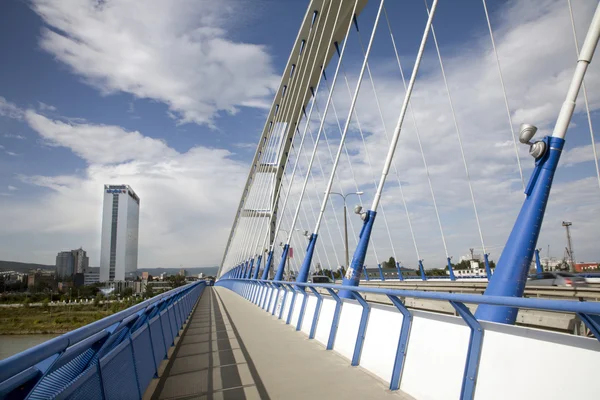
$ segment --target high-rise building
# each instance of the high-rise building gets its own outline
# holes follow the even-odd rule
[[[137,269],[139,217],[139,207],[140,199],[129,185],[104,185],[104,192],[103,219],[102,225],[100,271],[100,281],[123,281],[126,277],[134,275]]]
[[[70,277],[74,274],[74,269],[73,256],[71,251],[64,251],[57,254],[55,267],[56,269],[56,277],[60,279],[63,278]]]
[[[62,278],[71,277],[75,274],[84,272],[89,266],[89,258],[86,252],[81,248],[75,250],[59,252],[56,258],[56,275],[58,279]]]

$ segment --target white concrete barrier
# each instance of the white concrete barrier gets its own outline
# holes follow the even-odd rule
[[[481,322],[484,334],[475,383],[475,399],[599,399],[600,381],[595,376],[600,366],[600,343],[595,339],[523,327]],[[416,399],[441,400],[460,398],[472,331],[461,317],[411,310],[412,321],[399,389]],[[369,313],[359,360],[359,365],[389,384],[396,360],[403,316],[394,306],[369,304]],[[321,307],[317,309],[317,297],[313,294],[297,292],[292,309],[293,293],[288,287],[284,302],[284,290],[280,290],[279,297],[276,289],[260,287],[256,296],[256,304],[261,307],[266,296],[266,305],[271,297],[270,313],[275,309],[275,316],[285,323],[291,311],[290,326],[295,330],[303,310],[301,330],[305,335],[310,335],[314,314],[318,312],[314,338],[324,346],[328,345],[337,302],[329,296],[323,296]],[[337,332],[334,338],[333,350],[351,361],[355,351],[363,308],[357,301],[342,299]],[[306,294],[308,300],[302,311],[303,298]],[[233,290],[247,290],[245,284]]]

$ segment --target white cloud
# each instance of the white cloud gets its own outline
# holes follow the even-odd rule
[[[14,152],[10,151],[5,151],[5,153],[9,155],[15,157],[13,156],[18,156],[18,154]]]
[[[57,110],[55,106],[49,105],[43,102],[39,101],[38,100],[39,109],[42,111],[55,111]]]
[[[4,97],[0,96],[0,116],[2,116],[14,119],[22,119],[22,110],[12,103],[6,100]]]
[[[139,2],[131,0],[108,2],[70,0],[58,2],[49,0],[33,0],[33,8],[44,20],[49,28],[42,31],[41,47],[72,68],[73,72],[84,77],[87,82],[107,94],[120,91],[131,93],[137,97],[153,99],[167,104],[171,114],[180,123],[210,124],[223,111],[233,113],[240,107],[267,107],[278,80],[272,70],[270,57],[263,46],[235,42],[229,39],[225,29],[245,17],[235,0],[208,1],[178,0],[166,2],[159,0],[146,1],[141,10]]]
[[[4,134],[5,139],[6,138],[22,140],[25,140],[26,138],[25,136],[18,134]]]
[[[28,253],[28,261],[50,262],[59,249],[83,246],[89,251],[92,265],[99,265],[99,254],[103,185],[109,183],[125,183],[132,186],[141,199],[139,267],[211,266],[219,263],[229,230],[229,226],[246,173],[246,166],[230,158],[231,153],[226,150],[197,146],[184,153],[177,152],[162,141],[144,136],[140,133],[127,131],[120,127],[88,124],[70,124],[48,118],[28,109],[25,113],[25,121],[51,145],[69,148],[88,163],[88,167],[78,174],[54,176],[18,176],[22,182],[40,188],[40,194],[13,201],[8,195],[0,208],[0,217],[3,221],[0,231],[3,256],[12,259],[22,259],[23,246],[17,243],[26,243],[37,251]]]
[[[18,190],[18,188],[14,186],[10,185],[8,185],[8,189],[9,191],[13,191]]]

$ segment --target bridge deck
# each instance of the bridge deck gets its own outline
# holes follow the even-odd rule
[[[389,391],[384,383],[359,368],[349,366],[349,362],[287,326],[227,289],[210,287],[205,291],[154,392],[152,399],[298,399],[302,398],[323,399],[407,399],[411,397],[401,393]]]

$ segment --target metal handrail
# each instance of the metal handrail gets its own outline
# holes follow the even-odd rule
[[[463,303],[485,304],[521,308],[546,310],[547,311],[567,312],[600,315],[600,303],[592,302],[578,302],[562,300],[528,298],[482,295],[451,293],[430,292],[400,289],[394,289],[353,286],[345,286],[333,284],[319,284],[294,282],[294,286],[341,290],[345,290],[353,292],[378,294],[395,296],[400,297],[406,297],[445,301],[451,301]],[[280,285],[291,283],[286,281],[259,280],[249,279],[237,279],[231,278],[217,281],[217,285],[229,281],[235,281],[249,283],[256,282]]]
[[[30,368],[54,355],[63,351],[69,347],[86,339],[109,327],[121,322],[135,314],[161,303],[161,302],[181,293],[192,289],[204,282],[194,282],[158,295],[129,308],[77,329],[57,337],[0,361],[0,383]]]

